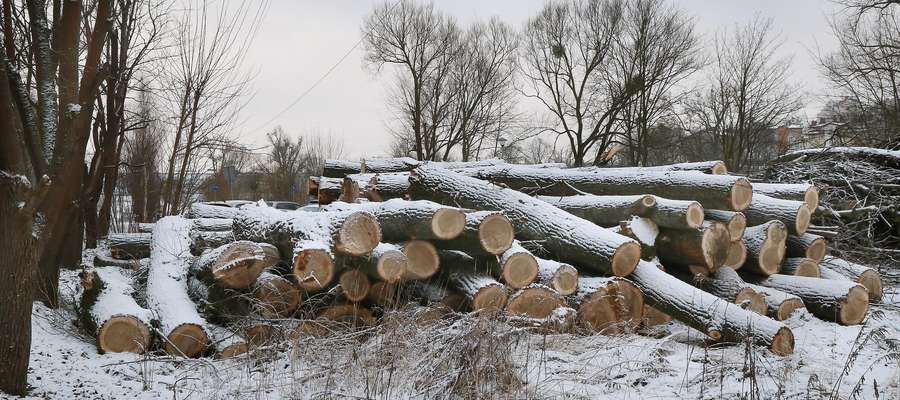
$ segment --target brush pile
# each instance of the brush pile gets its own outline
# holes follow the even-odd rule
[[[845,325],[861,323],[871,302],[881,299],[881,280],[876,270],[828,255],[827,238],[810,233],[810,219],[818,204],[818,189],[809,183],[752,183],[744,177],[728,175],[722,162],[699,162],[647,168],[566,168],[560,165],[513,165],[496,160],[462,163],[423,162],[407,159],[369,159],[359,163],[329,159],[321,176],[310,180],[311,194],[319,199],[321,212],[280,211],[261,204],[232,208],[195,203],[184,216],[164,217],[144,233],[122,235],[110,241],[110,253],[97,259],[150,258],[94,268],[83,273],[82,325],[95,335],[101,351],[143,351],[158,348],[177,356],[235,356],[257,346],[345,329],[373,327],[386,310],[420,306],[422,323],[458,312],[491,313],[521,327],[542,332],[633,332],[641,327],[679,321],[720,342],[753,342],[781,355],[793,353],[794,334],[781,322],[801,307],[822,319]],[[143,270],[134,281],[123,270],[132,264]]]

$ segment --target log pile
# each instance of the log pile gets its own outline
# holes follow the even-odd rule
[[[195,203],[185,215],[162,218],[147,234],[147,263],[146,309],[135,304],[125,268],[112,266],[94,269],[83,274],[82,325],[97,338],[100,351],[143,351],[157,347],[175,355],[232,357],[284,338],[324,335],[333,330],[370,328],[386,310],[413,304],[429,307],[428,320],[467,311],[505,318],[513,324],[549,331],[625,333],[674,320],[721,342],[753,342],[781,355],[793,353],[794,335],[783,321],[802,308],[821,319],[847,325],[862,323],[870,302],[881,299],[881,280],[876,270],[828,255],[828,240],[810,231],[810,204],[819,195],[815,188],[805,184],[770,184],[758,193],[748,178],[729,175],[720,162],[691,163],[649,168],[565,168],[559,165],[514,166],[497,160],[465,163],[422,162],[406,159],[366,159],[359,163],[328,160],[310,195],[319,199],[321,211],[282,211],[259,204],[233,209]],[[159,326],[154,336],[148,326]]]

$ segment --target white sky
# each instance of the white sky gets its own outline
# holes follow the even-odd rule
[[[360,23],[376,1],[370,0],[270,0],[269,9],[248,58],[257,75],[253,82],[254,96],[242,113],[243,124],[241,138],[245,143],[263,144],[265,132],[279,125],[291,136],[312,132],[331,135],[344,142],[344,158],[381,155],[386,152],[391,139],[386,127],[391,115],[385,104],[386,88],[392,76],[391,72],[374,73],[362,62],[363,46],[359,46],[309,94],[283,115],[269,122],[319,79],[360,40]],[[834,46],[827,20],[837,8],[829,0],[671,0],[694,18],[699,32],[708,40],[718,31],[749,21],[756,14],[774,18],[784,43],[779,54],[793,57],[793,78],[807,92],[807,114],[813,115],[821,103],[814,97],[824,89],[811,54],[817,47],[827,51]],[[453,16],[463,25],[475,20],[496,16],[518,28],[543,6],[545,0],[435,0],[435,7]]]

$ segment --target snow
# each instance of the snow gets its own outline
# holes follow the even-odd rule
[[[147,283],[147,300],[149,308],[159,316],[161,330],[166,336],[178,326],[185,323],[193,323],[202,327],[207,325],[206,321],[200,316],[193,301],[189,297],[187,291],[188,272],[193,258],[190,252],[190,242],[189,232],[192,225],[191,221],[177,216],[171,216],[160,219],[154,226],[151,245],[150,266]]]
[[[900,151],[866,147],[829,147],[827,148],[815,148],[798,150],[787,153],[784,157],[794,155],[812,155],[826,153],[843,153],[863,155],[868,155],[888,157],[900,159]]]
[[[76,114],[80,112],[81,110],[81,104],[70,103],[68,104],[67,105],[67,111],[72,114]]]
[[[152,316],[150,311],[138,305],[132,296],[134,290],[131,283],[132,278],[124,275],[122,269],[117,267],[99,267],[94,270],[105,286],[104,290],[100,294],[97,299],[94,306],[91,310],[91,314],[96,322],[101,323],[116,315],[131,315],[146,323],[150,321]]]
[[[650,246],[655,245],[655,241],[659,233],[659,229],[656,223],[649,219],[638,217],[632,217],[629,223],[629,226],[632,232],[641,243]]]

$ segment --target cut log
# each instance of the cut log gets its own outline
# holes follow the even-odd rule
[[[639,325],[643,316],[644,308],[644,296],[631,282],[626,279],[615,277],[581,277],[578,282],[577,291],[567,298],[569,304],[578,310],[578,320],[597,332],[611,334],[631,331]]]
[[[704,215],[707,220],[725,223],[728,229],[732,242],[741,240],[744,232],[747,226],[747,221],[745,216],[742,212],[738,212],[722,210],[706,210]]]
[[[277,249],[273,246],[265,243],[258,243],[247,241],[238,241],[215,248],[206,252],[199,258],[192,268],[191,273],[209,284],[214,283],[226,288],[237,289],[249,288],[256,281],[262,272],[275,266],[281,262]]]
[[[743,211],[749,225],[760,225],[772,220],[777,220],[783,222],[787,228],[789,233],[796,235],[803,235],[809,227],[810,223],[811,212],[804,202],[779,199],[759,194],[754,196],[749,206]]]
[[[818,278],[820,276],[819,265],[816,261],[808,258],[785,258],[783,262],[779,273],[789,275],[812,277]]]
[[[507,301],[507,290],[505,286],[496,280],[487,269],[483,267],[473,258],[461,252],[455,251],[441,251],[441,263],[444,264],[443,274],[448,282],[449,286],[466,296],[470,303],[473,310],[498,310],[503,308]],[[433,293],[428,295],[433,299],[442,295]]]
[[[342,273],[339,279],[339,281],[343,296],[348,300],[355,303],[361,301],[366,298],[371,287],[371,283],[366,274],[357,269],[350,269]]]
[[[199,218],[194,220],[193,221],[193,229],[197,230],[206,231],[231,231],[232,229],[233,219],[227,218]]]
[[[317,199],[318,205],[326,205],[339,200],[341,197],[343,186],[343,178],[334,178],[320,177],[318,184]]]
[[[370,254],[356,257],[342,257],[339,263],[343,269],[357,269],[364,273],[371,279],[385,281],[391,283],[398,282],[406,272],[408,263],[407,257],[400,246],[388,243],[380,243]]]
[[[696,201],[706,208],[740,211],[748,206],[752,197],[752,187],[747,178],[724,175],[711,175],[693,171],[658,171],[601,169],[581,170],[546,168],[533,168],[507,165],[503,166],[465,169],[461,170],[467,175],[497,183],[502,183],[511,188],[529,193],[557,196],[573,195],[579,192],[602,195],[637,195],[650,194],[670,199]]]
[[[827,254],[827,241],[824,237],[809,233],[801,235],[791,235],[786,238],[786,255],[789,257],[804,257],[812,259],[820,263]]]
[[[317,197],[318,193],[319,182],[322,177],[316,176],[310,176],[307,182],[308,196],[313,197]]]
[[[338,304],[326,308],[319,314],[318,318],[321,319],[336,322],[347,328],[354,329],[367,328],[375,325],[376,322],[370,310],[358,304]]]
[[[511,222],[503,213],[494,211],[477,211],[466,213],[463,231],[455,239],[436,242],[437,246],[447,249],[461,250],[473,256],[479,257],[499,255],[510,248],[513,242],[515,233]]]
[[[762,294],[767,306],[767,315],[779,321],[787,320],[794,311],[800,309],[805,309],[805,305],[800,297],[771,288],[747,283],[758,293]]]
[[[366,183],[361,184],[358,180],[354,178],[357,175],[351,175],[343,178],[341,186],[341,194],[338,201],[349,203],[356,203],[362,197],[362,193]]]
[[[807,183],[799,184],[769,183],[753,183],[753,189],[755,193],[781,199],[801,201],[805,203],[810,211],[814,211],[818,207],[819,199],[819,193],[817,188],[813,185]]]
[[[747,249],[742,239],[736,241],[732,241],[728,249],[728,254],[723,265],[736,270],[741,268],[747,260]]]
[[[831,256],[825,256],[820,265],[821,270],[828,269],[824,274],[823,278],[834,279],[835,272],[848,278],[853,281],[862,285],[867,289],[869,300],[874,302],[881,301],[883,293],[883,285],[881,277],[877,270],[855,263],[850,262],[843,259]]]
[[[190,250],[193,255],[200,255],[206,250],[216,248],[235,241],[235,237],[232,231],[209,231],[191,230],[190,235],[191,241]]]
[[[107,238],[107,243],[111,256],[116,259],[125,260],[139,259],[149,257],[150,250],[151,234],[145,233],[112,233]]]
[[[538,198],[574,215],[588,220],[600,226],[611,226],[635,216],[652,219],[658,226],[679,229],[698,228],[705,218],[703,208],[699,203],[691,201],[671,200],[648,195],[638,196],[616,196],[576,195],[574,196],[538,196]]]
[[[868,295],[866,290],[863,286],[853,282],[787,275],[775,274],[767,277],[744,275],[748,282],[782,291],[800,297],[808,310],[819,318],[845,325],[855,325],[861,323],[865,316],[868,308]]]
[[[505,309],[506,313],[515,316],[524,316],[529,318],[540,319],[546,318],[552,314],[556,308],[565,307],[565,303],[562,297],[554,290],[546,286],[538,284],[533,284],[518,290],[509,296]]]
[[[729,233],[724,223],[713,222],[707,224],[700,229],[692,230],[683,230],[661,229],[660,234],[656,241],[657,254],[664,265],[669,266],[678,266],[683,268],[692,265],[700,265],[706,267],[709,271],[714,271],[723,265],[726,261],[731,243]]]
[[[542,245],[556,255],[558,260],[582,267],[619,276],[628,275],[640,259],[640,245],[635,241],[600,227],[586,220],[574,216],[546,203],[514,190],[501,188],[483,181],[439,168],[422,166],[411,173],[411,193],[413,197],[433,200],[450,204],[458,203],[464,207],[489,210],[501,210],[517,228],[517,232],[525,240],[542,240]]]
[[[656,241],[659,235],[659,228],[656,223],[649,219],[640,217],[631,217],[630,219],[620,222],[618,226],[610,228],[610,230],[621,235],[637,240],[641,245],[641,258],[647,260],[651,260],[657,257]]]
[[[533,283],[537,277],[539,268],[536,258],[517,241],[514,241],[511,247],[501,254],[499,258],[499,275],[502,281],[508,286],[513,289],[518,289],[523,288]]]
[[[536,257],[538,265],[538,273],[536,282],[550,287],[558,292],[561,296],[567,296],[573,294],[578,288],[579,275],[577,269],[571,265],[552,260],[545,259]]]
[[[252,294],[255,299],[254,304],[255,313],[265,318],[272,319],[289,317],[297,310],[301,302],[300,292],[294,283],[280,276],[267,272],[263,272],[257,279],[252,289]]]
[[[430,240],[447,240],[456,238],[463,232],[466,222],[466,214],[458,208],[444,206],[430,201],[409,201],[398,199],[394,199],[383,202],[373,202],[358,204],[335,203],[325,208],[329,211],[367,211],[376,217],[382,230],[382,237],[388,242],[398,242],[415,239]]]
[[[662,271],[650,262],[641,261],[629,278],[644,294],[645,300],[649,305],[702,332],[715,340],[730,342],[742,342],[747,338],[751,338],[753,342],[768,347],[774,354],[783,355],[794,353],[794,338],[790,329],[781,323],[744,309],[685,283]]]
[[[717,160],[710,160],[712,161],[689,162],[658,166],[640,167],[633,167],[645,170],[670,171],[698,171],[709,174],[721,175],[725,175],[728,173],[726,165],[723,161]]]
[[[641,325],[645,327],[652,327],[656,326],[665,325],[672,321],[672,317],[669,315],[649,305],[645,304],[644,306],[642,318]]]
[[[744,234],[743,238],[747,251],[747,259],[742,270],[764,275],[770,275],[778,272],[785,255],[786,248],[785,243],[787,235],[787,231],[783,223],[779,221],[769,221],[767,223],[747,228]]]
[[[349,161],[333,159],[326,159],[323,166],[322,176],[330,178],[342,178],[350,174],[357,174],[362,172],[361,163]]]
[[[337,270],[330,249],[321,243],[313,241],[299,241],[295,247],[292,265],[292,272],[300,288],[308,292],[312,292],[321,290],[329,285],[336,278]]]
[[[399,296],[397,285],[387,282],[381,281],[377,281],[372,283],[366,298],[368,301],[385,308],[394,308],[398,306],[400,295]]]
[[[363,159],[361,163],[362,172],[367,173],[388,173],[409,171],[413,168],[420,164],[420,162],[409,157],[402,157],[398,158],[375,158]]]
[[[407,267],[402,279],[405,280],[422,280],[430,278],[438,272],[440,268],[440,262],[438,252],[432,243],[422,240],[413,240],[404,244],[402,249],[407,259]]]
[[[408,198],[409,182],[409,173],[405,172],[399,173],[389,173],[375,174],[368,182],[366,194],[369,200],[378,202],[396,198],[400,199],[404,199]]]
[[[191,205],[184,215],[185,218],[190,218],[194,219],[205,218],[228,219],[232,218],[237,213],[238,209],[221,203],[206,203],[199,202],[191,204]]]
[[[176,216],[169,216],[159,220],[154,228],[151,245],[150,264],[147,281],[147,302],[150,310],[159,318],[160,330],[165,336],[164,349],[168,354],[190,357],[198,357],[210,342],[205,329],[207,323],[199,314],[194,303],[188,295],[186,284],[191,261],[189,232],[192,225],[190,221]]]
[[[146,263],[149,259],[145,258],[134,260],[120,260],[112,257],[108,252],[101,249],[97,249],[94,256],[93,265],[99,267],[108,266],[122,268],[128,270],[137,270],[142,262]]]
[[[699,275],[694,275],[693,280],[694,285],[707,292],[735,304],[741,305],[745,308],[761,315],[767,315],[767,304],[764,297],[758,293],[745,282],[740,277],[733,269],[727,267],[723,267],[707,276]]]
[[[90,334],[96,337],[98,350],[102,353],[111,352],[124,352],[143,353],[149,349],[152,337],[150,329],[152,316],[150,311],[138,305],[131,295],[134,290],[131,277],[127,276],[121,269],[114,267],[104,267],[85,270],[80,273],[82,292],[79,308],[81,326]]]

